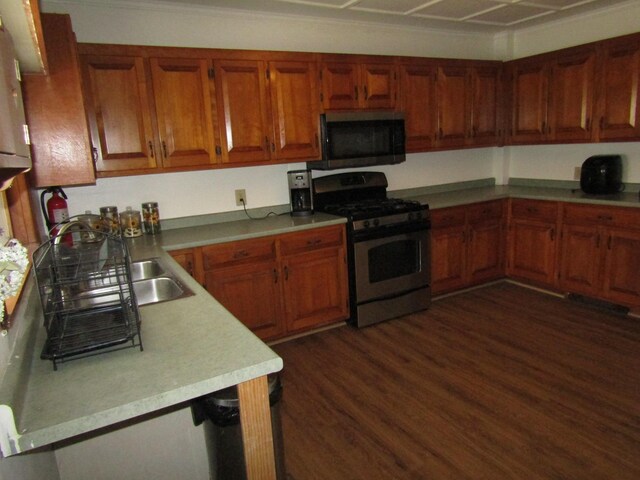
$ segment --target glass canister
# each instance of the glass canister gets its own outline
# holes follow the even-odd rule
[[[104,231],[102,219],[99,215],[93,214],[90,210],[86,210],[84,214],[78,216],[78,220],[82,221],[94,231]],[[88,232],[84,230],[80,230],[80,236],[83,243],[87,243],[94,242],[98,241],[102,239],[102,235],[97,235],[92,232]]]
[[[144,222],[144,227],[145,233],[154,235],[161,232],[161,227],[159,214],[158,203],[156,202],[147,202],[142,204],[142,210]]]
[[[120,224],[122,233],[124,237],[137,237],[142,235],[142,225],[140,212],[131,208],[133,207],[127,207],[125,211],[120,214]]]
[[[120,226],[119,219],[118,210],[116,206],[106,206],[100,208],[100,216],[102,220],[102,230],[106,233],[113,235],[120,235]]]

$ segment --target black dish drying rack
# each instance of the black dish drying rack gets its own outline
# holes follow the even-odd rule
[[[33,255],[35,273],[44,315],[44,325],[48,335],[40,358],[52,360],[55,371],[63,361],[136,346],[143,350],[140,332],[140,318],[130,273],[130,259],[125,241],[120,237],[84,228],[80,232],[63,234],[52,238],[40,246]]]

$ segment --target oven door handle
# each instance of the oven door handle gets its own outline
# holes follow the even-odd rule
[[[375,239],[390,237],[396,235],[430,230],[430,220],[426,220],[418,223],[412,223],[379,227],[372,229],[367,229],[353,232],[353,242],[360,242]]]

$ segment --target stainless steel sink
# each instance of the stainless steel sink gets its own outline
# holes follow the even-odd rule
[[[166,271],[163,265],[162,266],[157,258],[133,262],[131,264],[131,280],[135,282],[135,281],[159,277],[166,274]]]
[[[189,288],[182,284],[175,274],[158,258],[153,258],[131,263],[131,278],[138,305],[140,306],[178,299],[193,295],[193,293]]]
[[[151,278],[139,280],[133,282],[133,287],[137,300],[138,306],[140,306],[172,300],[192,295],[194,294],[186,287],[173,278],[162,276],[164,277]]]

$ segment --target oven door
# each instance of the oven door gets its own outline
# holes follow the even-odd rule
[[[354,260],[356,295],[358,305],[373,300],[395,297],[405,292],[429,286],[430,278],[429,228],[423,224],[415,224],[390,230],[386,230],[369,235],[354,235]]]

